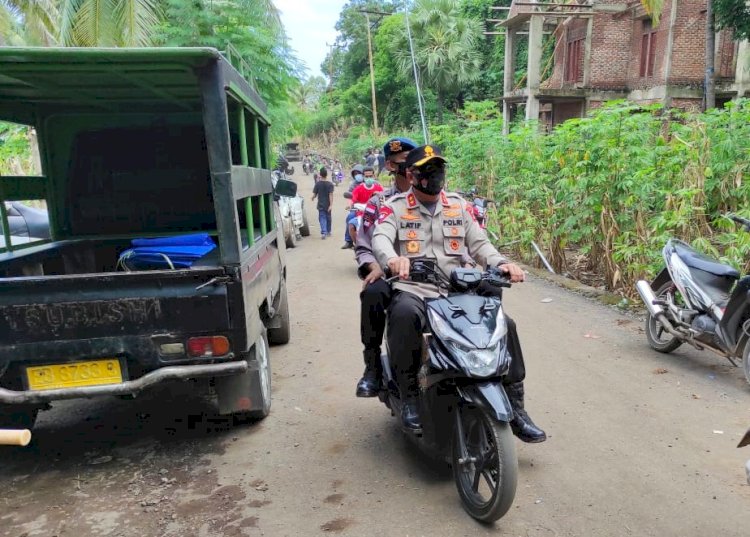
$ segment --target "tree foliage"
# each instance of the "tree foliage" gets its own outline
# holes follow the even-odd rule
[[[712,0],[717,27],[722,28],[731,29],[734,35],[735,39],[750,39],[750,4],[744,0]]]
[[[446,98],[455,93],[464,85],[477,80],[480,76],[481,57],[477,48],[481,34],[481,25],[478,20],[461,15],[459,0],[416,0],[411,20],[415,59],[425,85],[431,88],[436,92],[438,103],[438,122],[442,121],[443,108]],[[405,77],[412,71],[412,60],[407,42],[403,39],[398,41],[398,47],[395,52],[399,62],[399,68]]]

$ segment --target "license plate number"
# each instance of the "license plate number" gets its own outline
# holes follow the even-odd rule
[[[44,390],[113,384],[117,384],[123,381],[122,371],[119,360],[115,359],[100,360],[29,367],[26,369],[28,385],[31,390]]]

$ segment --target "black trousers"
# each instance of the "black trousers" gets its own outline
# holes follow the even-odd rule
[[[376,367],[380,362],[381,345],[386,325],[386,316],[393,292],[389,284],[380,279],[367,285],[360,294],[361,304],[361,318],[360,322],[361,340],[364,347],[365,362],[368,366],[368,360],[372,360]]]
[[[402,392],[413,395],[417,394],[417,374],[420,364],[422,335],[427,325],[425,304],[422,299],[410,293],[396,291],[393,295],[388,313],[388,344],[392,362],[399,382],[399,386]],[[523,381],[525,377],[525,368],[523,355],[514,320],[506,315],[506,321],[508,326],[507,343],[511,359],[509,372],[503,379],[503,384],[510,384]]]

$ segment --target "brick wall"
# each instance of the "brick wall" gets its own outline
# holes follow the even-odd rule
[[[672,59],[672,69],[668,82],[669,84],[698,85],[703,84],[705,69],[705,16],[706,0],[679,0],[677,15],[674,31],[674,41]],[[665,8],[665,14],[670,13]]]
[[[688,111],[697,112],[701,111],[702,103],[702,99],[695,99],[673,98],[671,101],[671,107],[675,108],[679,108]]]
[[[631,18],[629,12],[620,14],[598,13],[594,16],[593,22],[591,50],[591,67],[590,86],[599,89],[625,89],[628,81],[628,72],[631,59],[630,45],[632,37],[632,30],[629,22]],[[619,2],[613,0],[602,0],[597,4],[614,4]]]

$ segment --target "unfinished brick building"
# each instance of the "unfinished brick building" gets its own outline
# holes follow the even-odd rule
[[[502,25],[506,32],[504,111],[506,124],[522,111],[527,119],[539,118],[548,128],[573,117],[579,117],[608,100],[627,99],[641,103],[662,102],[665,106],[701,109],[704,96],[705,60],[705,18],[706,0],[665,0],[661,20],[655,25],[638,0],[569,0],[565,3],[537,2],[533,0],[514,0]],[[717,106],[730,99],[750,95],[750,48],[747,42],[735,42],[728,31],[719,31],[716,38],[715,61]],[[529,45],[527,73],[522,87],[513,86],[517,43],[527,36]],[[555,47],[546,65],[542,65],[544,34],[553,36],[546,46]]]

